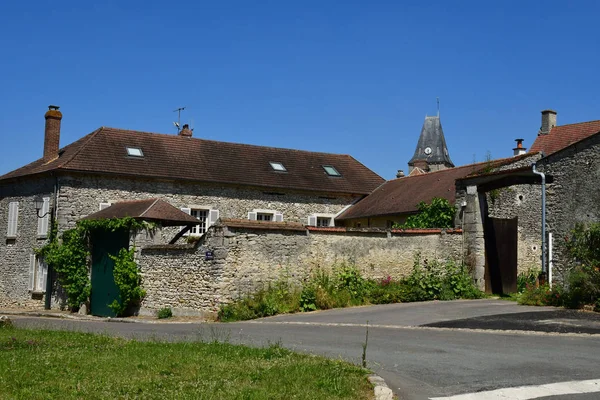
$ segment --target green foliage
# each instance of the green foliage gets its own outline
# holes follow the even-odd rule
[[[56,226],[52,227],[49,244],[36,251],[56,273],[60,284],[67,295],[67,304],[71,310],[77,310],[81,304],[88,301],[91,291],[91,283],[89,277],[90,233],[96,230],[106,230],[112,232],[123,229],[136,232],[142,230],[152,232],[156,229],[157,225],[138,221],[129,217],[118,219],[84,220],[78,221],[76,228],[64,231],[59,241]],[[140,290],[133,290],[133,300]],[[127,279],[120,277],[122,283]]]
[[[119,298],[114,300],[109,306],[118,316],[122,316],[130,306],[138,305],[146,294],[145,290],[141,289],[141,278],[138,267],[134,260],[135,248],[129,250],[125,249],[121,249],[117,256],[109,255],[111,259],[115,262],[113,270],[114,281],[119,291]]]
[[[526,290],[528,285],[535,285],[536,282],[540,274],[540,269],[534,268],[530,268],[527,272],[518,274],[517,279],[517,292],[522,293]]]
[[[551,289],[548,284],[540,285],[530,284],[528,283],[518,299],[518,303],[523,305],[544,306],[560,306],[564,304],[564,294],[560,286],[556,285]]]
[[[404,224],[395,224],[394,228],[406,229],[417,228],[452,228],[455,214],[455,210],[448,200],[436,197],[432,199],[431,203],[420,202],[418,205],[418,213],[408,217]]]
[[[218,317],[221,321],[243,320],[263,317],[285,312],[310,311],[367,304],[381,304],[401,302],[433,300],[433,299],[448,300],[460,298],[479,298],[484,296],[474,285],[471,277],[467,270],[451,261],[444,263],[423,261],[417,256],[413,273],[405,279],[395,280],[389,276],[381,280],[365,279],[356,267],[343,264],[333,268],[331,273],[318,270],[305,282],[301,291],[283,280],[253,294],[221,307]]]
[[[172,311],[170,307],[164,307],[159,310],[157,314],[158,319],[164,319],[171,318],[173,315]]]
[[[57,274],[59,283],[67,295],[67,302],[69,307],[73,310],[77,310],[82,303],[86,302],[90,295],[91,291],[91,283],[89,277],[88,259],[90,254],[88,250],[88,245],[89,237],[87,231],[81,227],[65,231],[62,236],[61,242],[57,241],[54,233],[54,239],[40,250],[38,252]]]
[[[565,239],[564,246],[569,257],[570,268],[566,273],[565,281],[557,283],[550,289],[546,284],[538,287],[531,283],[531,277],[519,299],[520,304],[564,306],[571,308],[580,308],[586,305],[592,305],[596,311],[600,311],[600,223],[595,223],[588,226],[579,223]]]

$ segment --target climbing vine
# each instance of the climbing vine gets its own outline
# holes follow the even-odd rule
[[[58,281],[67,295],[67,303],[70,309],[74,311],[78,310],[81,304],[87,302],[91,293],[91,283],[89,275],[90,247],[90,233],[96,230],[103,230],[113,232],[124,229],[135,233],[144,230],[153,233],[157,227],[156,225],[138,221],[129,217],[117,219],[83,220],[78,221],[76,228],[65,231],[59,240],[55,225],[52,229],[50,237],[50,242],[36,251],[57,274]],[[133,263],[133,251],[123,249],[115,259],[115,282],[120,289],[126,292],[122,299],[132,299],[129,301],[139,301],[144,294],[140,287],[141,279],[137,276],[128,280],[123,275],[131,273],[131,265],[127,262]],[[128,307],[129,303],[123,302],[123,311]],[[137,265],[135,271],[137,275]]]
[[[146,291],[141,288],[141,278],[138,267],[134,260],[135,247],[129,250],[125,249],[121,249],[117,256],[110,255],[110,258],[115,262],[113,270],[114,280],[116,285],[119,289],[119,300],[115,299],[109,306],[118,316],[122,316],[130,305],[138,305],[141,300],[145,297]]]

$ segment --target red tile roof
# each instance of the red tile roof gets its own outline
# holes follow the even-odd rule
[[[444,198],[454,204],[456,194],[455,181],[486,169],[499,167],[533,156],[528,153],[523,155],[446,169],[439,171],[399,178],[388,181],[379,187],[366,197],[337,217],[336,220],[341,220],[412,213],[418,210],[417,206],[421,202],[429,203],[435,197]]]
[[[0,181],[50,171],[72,171],[156,178],[235,184],[275,188],[304,190],[335,193],[367,194],[384,182],[382,178],[349,155],[334,154],[287,149],[223,142],[178,136],[102,127],[62,149],[59,158],[46,164],[41,159],[0,177]],[[332,165],[341,173],[340,177],[328,176],[322,165]],[[143,157],[127,156],[127,147],[136,147],[142,149]],[[282,163],[288,172],[277,172],[270,166],[269,161]]]
[[[600,132],[600,120],[592,121],[567,125],[557,126],[553,127],[549,133],[545,135],[538,135],[529,152],[544,152],[546,156],[554,153],[574,143]]]
[[[181,226],[190,224],[194,225],[198,223],[197,219],[183,212],[179,209],[160,199],[145,199],[141,200],[124,201],[112,204],[111,206],[83,218],[82,219],[87,220],[108,219],[130,217],[140,220],[152,222],[158,222],[165,226]]]

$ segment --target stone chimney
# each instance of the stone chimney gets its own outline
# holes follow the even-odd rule
[[[44,147],[43,158],[44,164],[54,160],[58,157],[60,137],[60,129],[62,117],[62,114],[59,110],[59,106],[50,105],[45,115],[45,130]]]
[[[515,148],[513,148],[514,157],[515,156],[521,155],[526,153],[526,148],[523,147],[523,140],[525,139],[515,139],[515,140],[517,144]]]
[[[179,136],[190,137],[192,137],[192,130],[190,129],[188,124],[184,124],[182,128],[179,133]]]
[[[553,110],[548,109],[541,111],[542,117],[542,125],[539,134],[544,135],[549,134],[552,128],[556,126],[557,118],[557,112]]]
[[[402,170],[398,170],[396,176],[396,178],[400,178],[405,177],[404,171]]]

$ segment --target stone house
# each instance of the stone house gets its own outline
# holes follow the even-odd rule
[[[333,226],[340,213],[384,182],[382,178],[349,155],[333,154],[222,142],[194,138],[191,130],[185,125],[177,136],[102,127],[63,148],[59,147],[62,113],[53,105],[45,114],[45,134],[42,158],[0,177],[0,307],[22,306],[41,307],[54,278],[47,276],[47,266],[34,255],[34,249],[42,247],[47,242],[49,231],[54,224],[60,232],[73,227],[79,219],[120,201],[159,198],[197,218],[199,222],[188,234],[201,236],[220,219],[250,220],[277,223],[292,223],[317,226]],[[40,199],[40,211],[34,207],[34,199]],[[164,236],[170,238],[174,231],[165,230]],[[165,242],[159,235],[157,242]]]
[[[468,250],[466,256],[474,270],[474,275],[481,286],[492,290],[489,273],[490,264],[494,264],[489,247],[489,227],[487,223],[490,219],[513,220],[517,231],[516,250],[516,269],[509,274],[516,280],[516,273],[535,268],[547,274],[552,264],[555,279],[562,279],[566,263],[563,243],[565,238],[577,223],[599,222],[600,218],[598,203],[600,191],[600,170],[599,157],[600,121],[594,121],[558,126],[555,110],[543,110],[540,130],[529,152],[530,157],[526,163],[517,164],[488,173],[465,177],[456,181],[457,197],[466,203],[465,213],[467,222],[464,234]],[[542,241],[542,189],[540,176],[533,172],[532,163],[536,164],[536,170],[545,174],[546,202],[545,209],[546,221],[544,241]],[[550,232],[554,239],[551,258],[549,246]]]

